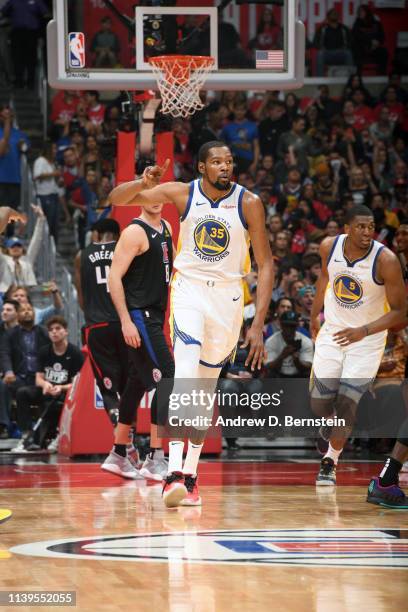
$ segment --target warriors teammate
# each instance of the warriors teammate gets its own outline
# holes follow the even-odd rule
[[[154,204],[145,207],[141,215],[132,221],[122,233],[116,248],[109,277],[109,287],[112,299],[119,317],[124,339],[129,348],[129,356],[132,375],[128,380],[119,407],[119,421],[115,431],[115,443],[114,448],[102,466],[102,469],[116,473],[126,461],[126,445],[135,410],[146,391],[153,389],[162,378],[174,379],[174,363],[163,332],[164,321],[168,298],[168,291],[173,262],[173,253],[171,231],[166,222],[161,219],[162,204]],[[140,473],[149,478],[162,480],[167,473],[167,463],[164,459],[164,452],[160,449],[152,452],[145,462]],[[151,417],[153,434],[157,435],[158,414],[160,409],[157,392],[152,401]],[[131,404],[122,400],[128,396],[132,398]],[[156,438],[153,444],[158,447]]]
[[[372,210],[359,204],[348,211],[345,228],[347,233],[323,241],[320,248],[322,271],[317,283],[311,318],[311,329],[316,342],[312,371],[312,410],[320,416],[331,417],[335,411],[337,418],[345,420],[346,427],[334,426],[328,435],[329,445],[316,480],[316,485],[335,485],[337,462],[353,426],[359,400],[376,376],[384,351],[387,329],[399,324],[405,320],[405,290],[400,264],[394,253],[373,239],[375,225]],[[319,332],[319,314],[324,304],[325,323]]]
[[[273,289],[273,263],[265,226],[264,210],[260,198],[232,181],[233,159],[230,149],[222,142],[212,141],[201,146],[198,157],[198,167],[201,177],[188,184],[173,182],[164,183],[147,190],[149,176],[158,179],[165,169],[155,167],[151,172],[145,171],[144,178],[117,186],[111,193],[111,203],[119,205],[140,205],[144,207],[157,203],[172,202],[179,211],[181,224],[178,255],[175,260],[176,274],[172,282],[172,318],[176,384],[178,379],[212,379],[214,391],[222,366],[236,347],[242,322],[243,302],[242,277],[248,273],[250,262],[248,248],[250,238],[258,272],[257,299],[255,318],[245,338],[244,346],[249,346],[247,362],[253,368],[261,368],[264,353],[262,329]],[[164,484],[163,497],[167,507],[201,504],[197,483],[197,469],[205,432],[199,431],[189,440],[187,453],[183,467],[183,440],[172,440],[169,445],[169,473]],[[137,338],[138,332],[136,328],[127,332],[129,338]]]

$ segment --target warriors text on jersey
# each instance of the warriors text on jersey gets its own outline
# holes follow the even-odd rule
[[[165,311],[167,306],[168,290],[172,268],[173,256],[171,235],[165,223],[161,221],[162,229],[161,233],[137,217],[131,223],[141,226],[145,231],[150,245],[146,252],[135,257],[131,263],[123,279],[123,283],[128,310],[154,308]]]
[[[369,249],[365,256],[350,263],[344,253],[344,249],[347,235],[342,234],[335,239],[327,263],[329,278],[329,283],[326,291],[324,303],[324,314],[326,323],[336,328],[357,327],[371,322],[377,319],[388,310],[384,284],[380,282],[376,276],[376,265],[380,254],[384,246],[378,242],[373,240]],[[381,335],[386,335],[386,332],[380,332]]]
[[[108,285],[108,279],[114,251],[117,243],[115,241],[104,243],[92,243],[82,250],[80,267],[81,269],[81,285],[83,297],[85,321],[87,325],[91,325],[104,322],[118,321],[118,317],[110,296]]]
[[[174,265],[177,270],[185,277],[198,280],[231,281],[239,280],[250,271],[249,246],[249,236],[242,210],[242,204],[245,188],[235,183],[231,183],[231,188],[227,193],[216,201],[211,200],[203,191],[200,178],[190,183],[189,196],[185,212],[181,219],[178,252]]]

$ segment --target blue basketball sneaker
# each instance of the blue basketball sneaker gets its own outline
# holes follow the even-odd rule
[[[367,502],[387,508],[404,510],[408,510],[408,499],[400,487],[396,485],[392,485],[384,487],[380,485],[379,479],[378,477],[372,479],[368,487]]]

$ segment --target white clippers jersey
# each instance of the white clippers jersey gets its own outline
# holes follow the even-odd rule
[[[202,189],[200,178],[191,182],[188,200],[185,213],[181,219],[179,240],[176,258],[174,264],[175,269],[188,278],[199,280],[228,281],[238,281],[250,271],[249,244],[249,237],[242,211],[242,200],[246,188],[232,182],[230,191],[215,202],[205,195]]]
[[[377,319],[388,310],[384,285],[379,283],[376,279],[376,263],[379,255],[384,247],[374,239],[366,256],[349,263],[344,254],[344,246],[347,235],[343,234],[336,237],[328,259],[328,266],[329,282],[324,301],[324,312],[325,320],[329,325],[340,329],[347,327],[358,327],[371,322]],[[379,332],[385,336],[386,332]]]

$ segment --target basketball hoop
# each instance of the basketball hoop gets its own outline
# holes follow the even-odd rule
[[[162,100],[162,113],[177,117],[188,117],[198,110],[202,109],[204,105],[201,100],[199,94],[208,74],[214,66],[214,58],[209,56],[170,55],[152,57],[148,59],[156,77]]]

